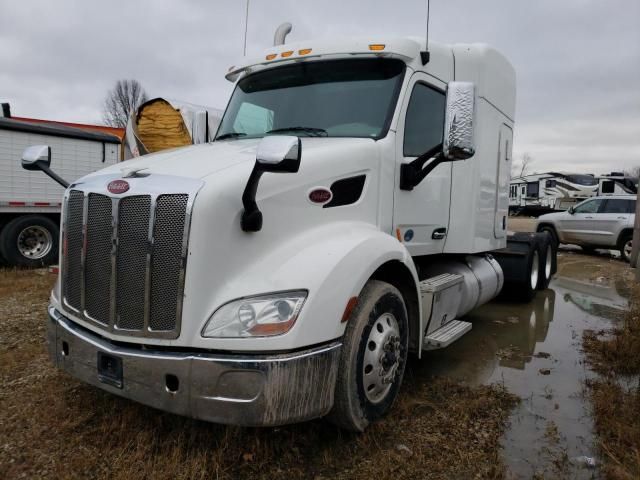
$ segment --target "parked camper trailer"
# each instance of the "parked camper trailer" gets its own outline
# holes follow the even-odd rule
[[[534,216],[555,211],[565,211],[583,200],[597,194],[598,181],[592,174],[574,174],[554,172],[540,173],[512,179],[510,183],[509,210],[511,214],[521,214]]]
[[[0,117],[0,256],[8,265],[39,266],[55,263],[58,257],[58,242],[61,205],[64,188],[43,173],[28,172],[21,168],[19,160],[25,148],[36,143],[50,145],[54,160],[51,166],[62,177],[69,180],[75,180],[97,170],[118,163],[120,156],[120,139],[113,135],[53,124],[27,122],[10,118]]]
[[[598,191],[597,195],[601,196],[606,195],[637,195],[638,187],[638,178],[636,177],[627,176],[623,173],[613,172],[611,174],[598,177]]]
[[[555,270],[555,250],[546,233],[507,236],[508,193],[515,106],[515,73],[508,60],[495,50],[480,44],[440,45],[412,37],[318,41],[273,46],[257,57],[243,59],[225,75],[236,85],[213,143],[149,155],[96,172],[71,185],[64,194],[64,257],[49,309],[49,345],[52,361],[71,375],[107,391],[164,410],[215,422],[254,426],[277,425],[326,416],[343,428],[360,432],[391,409],[401,384],[408,354],[446,347],[472,328],[463,316],[507,289],[513,298],[531,299],[537,290],[546,288]],[[26,154],[25,165],[48,159]]]

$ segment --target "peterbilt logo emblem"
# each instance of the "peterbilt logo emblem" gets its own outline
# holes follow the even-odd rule
[[[120,194],[124,193],[128,191],[130,187],[128,182],[124,180],[115,180],[108,183],[107,190],[111,193],[116,194]]]
[[[329,202],[332,198],[332,191],[324,187],[316,187],[310,191],[309,190],[308,197],[309,201],[316,204],[325,204]]]

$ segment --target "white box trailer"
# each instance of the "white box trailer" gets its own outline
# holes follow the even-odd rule
[[[19,161],[25,148],[34,144],[46,144],[51,147],[53,160],[52,167],[60,176],[71,181],[118,162],[120,158],[120,138],[109,134],[89,131],[60,125],[33,123],[7,118],[0,118],[0,256],[8,265],[40,266],[54,263],[57,259],[61,200],[65,189],[43,173],[30,172],[23,169]]]

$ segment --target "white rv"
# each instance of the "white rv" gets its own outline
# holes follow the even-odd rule
[[[623,173],[612,172],[611,174],[598,177],[598,190],[597,195],[601,196],[604,195],[637,195],[638,187],[638,178],[636,177],[627,176]]]
[[[59,280],[52,293],[48,325],[49,349],[55,364],[73,376],[112,393],[168,411],[215,422],[245,425],[276,425],[325,416],[344,428],[360,431],[389,411],[398,393],[409,353],[445,347],[470,330],[465,314],[504,291],[528,299],[547,286],[555,269],[555,251],[546,234],[525,234],[508,239],[506,222],[515,104],[515,73],[509,62],[494,49],[481,44],[430,45],[427,53],[424,39],[376,37],[277,45],[232,67],[226,77],[236,85],[213,142],[149,155],[101,170],[72,183],[64,194],[63,255]],[[22,163],[29,168],[49,163],[46,147],[28,151]]]
[[[55,263],[58,257],[58,242],[61,205],[64,188],[42,173],[32,173],[20,168],[19,160],[24,149],[32,144],[47,144],[56,153],[51,167],[65,179],[75,180],[99,169],[118,163],[120,156],[120,138],[109,134],[88,131],[61,125],[28,122],[0,116],[0,260],[15,266],[40,266]]]
[[[592,174],[579,174],[552,172],[538,174],[534,174],[512,179],[510,183],[509,202],[510,213],[519,214],[537,215],[554,211],[562,211],[566,210],[587,198],[597,194],[598,181]]]

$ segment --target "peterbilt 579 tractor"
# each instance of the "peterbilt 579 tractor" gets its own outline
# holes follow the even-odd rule
[[[229,70],[226,77],[236,84],[213,142],[166,151],[105,168],[67,186],[63,201],[59,279],[51,295],[48,325],[49,354],[57,366],[75,377],[107,391],[169,412],[214,422],[255,426],[279,425],[325,416],[345,429],[360,431],[389,411],[400,388],[408,355],[447,346],[472,328],[463,315],[503,292],[526,301],[548,284],[555,270],[555,249],[545,234],[507,235],[508,200],[515,103],[515,73],[504,56],[486,45],[438,45],[411,38],[377,38],[322,41],[277,45]],[[50,172],[51,149],[39,145],[24,152],[23,167]]]

